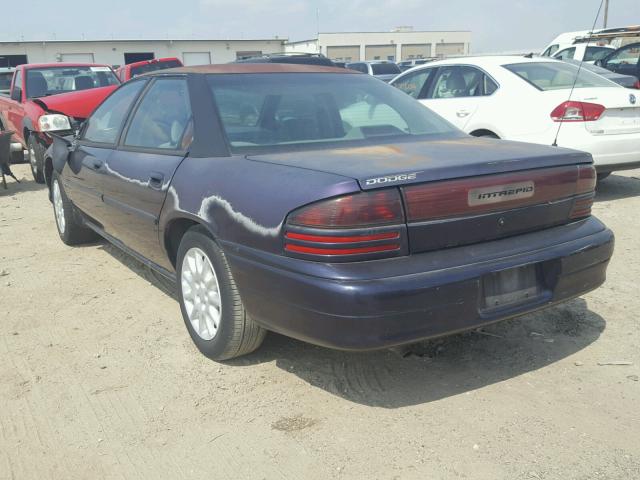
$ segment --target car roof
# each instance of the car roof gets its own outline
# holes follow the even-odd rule
[[[248,74],[271,73],[351,73],[358,74],[359,72],[348,71],[343,68],[314,65],[300,64],[258,63],[231,63],[227,64],[221,64],[181,67],[151,72],[145,75],[162,75],[179,73],[190,74]]]
[[[461,64],[470,64],[480,66],[499,66],[511,64],[522,63],[558,62],[561,62],[559,60],[547,57],[533,56],[532,57],[520,55],[487,55],[485,56],[479,56],[457,57],[432,61],[422,65],[415,67],[416,69],[423,68],[429,68],[440,65]]]
[[[55,63],[31,63],[22,65],[20,66],[26,69],[46,68],[63,67],[61,68],[68,67],[107,67],[112,68],[106,64],[87,63],[65,62],[57,62]]]

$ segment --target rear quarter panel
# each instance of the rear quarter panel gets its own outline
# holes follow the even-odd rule
[[[301,168],[254,161],[239,156],[216,158],[187,158],[181,163],[174,176],[159,220],[161,245],[165,247],[166,235],[174,221],[182,218],[191,219],[204,225],[226,250],[240,245],[273,253],[282,253],[282,228],[287,215],[290,211],[318,200],[361,190],[356,180],[348,177]],[[164,268],[173,269],[167,258]]]

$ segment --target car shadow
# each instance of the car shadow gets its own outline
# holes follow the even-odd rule
[[[21,193],[46,189],[47,185],[37,183],[32,179],[24,177],[21,178],[19,174],[15,175],[20,181],[20,183],[16,182],[13,178],[6,176],[7,190],[3,186],[0,177],[0,197],[11,197]]]
[[[580,359],[579,352],[597,340],[606,327],[605,320],[589,309],[585,300],[579,298],[560,305],[514,319],[487,326],[480,330],[448,336],[394,349],[359,353],[334,350],[313,345],[270,332],[261,347],[252,354],[224,362],[228,365],[242,368],[272,362],[280,369],[303,380],[308,385],[357,404],[391,409],[431,402],[466,393],[543,368],[568,357],[576,355],[576,360]],[[177,300],[175,284],[105,240],[99,247],[129,269],[168,295]]]
[[[363,353],[337,351],[311,345],[282,336],[270,333],[261,348],[252,354],[225,363],[236,366],[247,366],[274,361],[279,368],[315,387],[354,403],[390,409],[431,402],[465,393],[540,369],[579,352],[599,338],[606,325],[604,319],[588,309],[585,300],[577,299],[565,304],[487,327],[482,330],[440,338],[397,349]]]
[[[612,175],[598,184],[595,202],[617,200],[635,196],[640,196],[640,178],[634,176]]]

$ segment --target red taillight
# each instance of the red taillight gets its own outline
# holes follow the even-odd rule
[[[585,102],[573,101],[566,101],[559,105],[552,111],[550,115],[554,122],[575,122],[594,121],[598,120],[606,108],[602,105]]]
[[[342,257],[348,259],[357,259],[382,258],[399,255],[406,250],[406,241],[401,233],[405,231],[405,221],[400,194],[396,188],[376,191],[359,193],[322,201],[303,208],[291,213],[287,221],[287,229],[284,240],[284,248],[286,252],[303,256],[312,259],[315,255],[333,259]]]
[[[570,215],[571,220],[590,216],[595,194],[595,189],[597,181],[597,175],[594,167],[590,165],[579,167],[576,195],[580,195],[580,197],[575,199]]]
[[[311,227],[324,228],[343,228],[391,224],[404,222],[401,199],[399,193],[396,189],[387,189],[378,191],[364,192],[323,201],[303,208],[291,214],[288,220],[289,224]]]
[[[633,88],[638,89],[640,89],[640,80],[639,80],[634,83]]]

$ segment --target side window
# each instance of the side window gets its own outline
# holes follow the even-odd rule
[[[368,69],[366,64],[358,63],[357,64],[353,64],[348,68],[364,73],[368,73]]]
[[[555,55],[553,57],[560,60],[573,59],[575,54],[576,48],[572,47],[562,50]]]
[[[123,85],[117,90],[100,105],[89,118],[83,134],[82,139],[91,142],[111,144],[116,143],[120,131],[128,111],[135,99],[146,83],[146,81],[138,81]]]
[[[22,98],[22,72],[21,70],[17,70],[15,76],[14,86],[12,92],[11,97],[13,100],[20,101]]]
[[[393,86],[401,90],[416,99],[423,98],[426,96],[422,94],[425,84],[433,73],[434,69],[430,68],[431,69],[425,69],[405,75],[394,83]]]
[[[599,60],[603,58],[608,54],[612,52],[613,50],[609,48],[599,47],[587,47],[585,53],[584,61],[595,61]]]
[[[191,139],[184,140],[189,134],[191,119],[191,112],[187,82],[185,78],[163,78],[155,81],[143,98],[134,114],[127,132],[124,144],[127,146],[157,149],[182,150],[188,147]]]
[[[634,65],[638,64],[639,59],[640,55],[640,46],[635,45],[633,46],[625,47],[615,52],[612,56],[608,58],[607,65]]]
[[[436,99],[465,97],[474,96],[482,96],[484,93],[484,80],[485,76],[483,72],[473,67],[463,66],[440,67],[435,80],[432,98]]]
[[[498,86],[489,76],[485,74],[484,77],[484,95],[488,96],[491,95],[497,90]]]
[[[558,44],[554,44],[549,47],[543,52],[541,56],[551,56],[559,49],[559,45]]]

